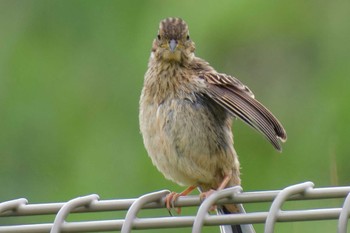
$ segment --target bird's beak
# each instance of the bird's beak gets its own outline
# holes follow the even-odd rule
[[[169,42],[169,47],[172,53],[173,52],[174,52],[177,46],[177,41],[175,39],[171,39]]]

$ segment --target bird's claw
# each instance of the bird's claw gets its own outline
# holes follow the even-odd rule
[[[211,189],[208,191],[200,193],[200,195],[199,196],[201,201],[203,201],[207,198],[213,193],[216,191],[212,189]]]
[[[209,191],[204,192],[200,193],[199,197],[200,197],[201,202],[202,202],[217,190],[210,189]],[[218,206],[214,205],[210,207],[209,211],[212,212],[210,211],[214,211],[218,208],[216,207]]]
[[[175,208],[175,201],[179,198],[180,195],[181,197],[181,194],[174,192],[172,192],[166,196],[165,199],[166,208],[167,208],[170,215],[173,216],[172,210],[176,209],[175,210],[178,215],[181,214],[181,208],[179,207]]]

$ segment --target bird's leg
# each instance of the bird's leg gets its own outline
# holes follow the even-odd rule
[[[206,198],[208,198],[213,192],[222,190],[223,189],[226,187],[232,177],[232,176],[230,173],[229,175],[225,175],[223,180],[220,184],[216,190],[212,189],[208,190],[210,191],[202,192],[200,195],[200,199],[203,200]]]
[[[166,207],[171,215],[172,215],[171,210],[172,209],[174,208],[174,202],[181,196],[185,196],[192,192],[197,186],[189,186],[189,187],[180,193],[172,192],[165,197],[165,199]],[[179,215],[181,213],[181,209],[179,206],[176,210],[176,211]]]
[[[200,200],[202,200],[202,201],[207,198],[213,193],[216,191],[219,191],[225,188],[229,182],[232,177],[232,176],[230,173],[229,175],[225,175],[223,180],[220,184],[216,190],[212,189],[208,190],[210,191],[202,192],[200,195]],[[216,205],[215,205],[210,208],[210,211],[214,211],[216,209]]]
[[[219,186],[217,190],[221,190],[225,188],[231,179],[232,178],[232,174],[228,174],[230,175],[225,175],[223,180]]]

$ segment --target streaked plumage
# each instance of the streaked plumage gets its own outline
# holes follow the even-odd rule
[[[233,138],[231,130],[232,118],[238,117],[252,127],[263,134],[277,150],[281,150],[280,141],[285,141],[287,136],[283,127],[270,111],[255,99],[253,93],[237,79],[231,76],[217,72],[205,61],[194,55],[195,46],[190,38],[187,25],[181,18],[168,18],[161,21],[157,37],[153,42],[152,51],[145,77],[140,103],[140,127],[145,146],[154,164],[167,178],[181,185],[197,186],[203,191],[219,188],[227,176],[229,180],[224,186],[240,185],[240,167],[237,155],[233,147]]]
[[[277,150],[281,151],[281,147],[279,141],[280,140],[284,142],[287,137],[285,130],[279,121],[273,116],[271,112],[255,99],[252,92],[236,78],[223,74],[216,73],[216,74],[206,72],[198,77],[202,77],[208,82],[208,87],[207,92],[210,97],[232,114],[238,117],[246,123],[263,134],[272,144]]]

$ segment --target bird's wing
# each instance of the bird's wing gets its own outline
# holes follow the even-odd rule
[[[270,111],[255,99],[253,93],[243,84],[237,79],[229,75],[211,72],[199,73],[199,77],[205,80],[207,85],[206,94],[232,114],[238,117],[251,126],[263,134],[272,144],[277,150],[281,151],[281,146],[279,140],[283,142],[288,138],[282,125]]]

